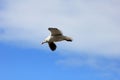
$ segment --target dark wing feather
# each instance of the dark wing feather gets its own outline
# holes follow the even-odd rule
[[[51,33],[52,36],[57,36],[62,35],[62,33],[59,29],[55,28],[48,28],[48,29]]]
[[[55,43],[51,42],[49,43],[48,43],[51,50],[54,51],[55,50],[57,46],[56,47]]]

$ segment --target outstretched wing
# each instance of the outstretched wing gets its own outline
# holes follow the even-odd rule
[[[62,35],[62,33],[59,29],[55,28],[49,28],[47,29],[51,32],[51,36],[55,36]]]
[[[56,47],[55,43],[51,42],[49,43],[48,43],[51,50],[54,51],[55,50],[57,46]]]

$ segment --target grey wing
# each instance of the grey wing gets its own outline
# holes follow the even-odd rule
[[[49,43],[48,43],[51,50],[54,51],[55,50],[57,46],[56,47],[55,43],[51,42]]]
[[[48,28],[48,29],[51,33],[52,36],[55,36],[62,35],[62,33],[59,29],[55,28]]]

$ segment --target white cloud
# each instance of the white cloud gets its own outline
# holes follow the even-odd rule
[[[25,0],[27,1],[22,0],[18,1],[13,0],[10,0],[6,1],[7,6],[6,6],[5,10],[0,11],[2,16],[2,20],[0,24],[0,28],[1,27],[5,29],[5,33],[0,36],[0,40],[3,41],[22,41],[29,42],[32,44],[36,44],[33,46],[39,45],[38,43],[44,39],[49,33],[46,29],[50,26],[57,27],[63,30],[64,33],[73,37],[74,41],[73,42],[69,44],[64,44],[69,46],[68,49],[72,49],[76,51],[78,51],[90,53],[96,53],[100,55],[111,56],[116,56],[114,57],[120,56],[120,48],[119,50],[120,44],[120,26],[119,28],[120,24],[119,22],[120,18],[120,13],[119,8],[120,10],[120,5],[118,5],[120,1],[116,0],[112,1],[106,0],[105,2],[104,0],[98,1],[79,0],[69,1],[70,2],[63,0],[50,0],[52,1],[46,0],[43,1],[39,0]]]
[[[92,70],[96,71],[100,73],[96,73],[98,76],[107,78],[110,79],[108,78],[112,79],[110,78],[115,79],[119,79],[120,73],[120,64],[119,63],[120,59],[114,59],[108,58],[104,58],[100,56],[99,57],[97,56],[98,57],[93,56],[95,57],[91,56],[92,57],[88,56],[90,57],[84,56],[78,56],[70,57],[70,56],[67,58],[61,59],[56,62],[57,65],[61,66],[61,65],[65,67],[66,66],[67,67],[71,67],[76,68],[76,67],[81,69],[85,68],[83,69],[86,69],[86,66],[90,68],[92,69],[90,70],[94,69]],[[116,75],[113,75],[114,74]]]

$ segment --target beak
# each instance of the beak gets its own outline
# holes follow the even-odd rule
[[[40,44],[45,44],[43,42]]]
[[[40,43],[42,44],[46,43],[44,42]]]

